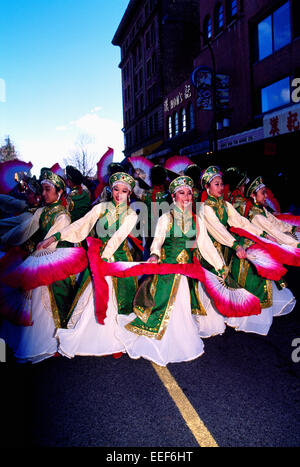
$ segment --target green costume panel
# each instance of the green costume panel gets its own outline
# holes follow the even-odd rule
[[[225,202],[222,197],[218,198],[215,198],[209,195],[206,201],[205,199],[205,204],[211,207],[214,211],[217,217],[222,224],[227,228],[228,220],[228,215]],[[224,261],[227,267],[230,268],[231,260],[234,254],[234,249],[228,247],[222,244],[215,240],[209,232],[209,235],[215,247]],[[212,267],[208,264],[201,264],[209,270],[212,270]],[[237,246],[237,242],[236,244],[233,246]],[[236,235],[232,234],[234,237]]]
[[[127,329],[140,335],[161,339],[165,333],[172,311],[182,276],[178,274],[169,274],[165,275],[156,275],[147,277],[138,290],[134,300],[134,311],[137,316],[133,321],[126,325]],[[196,227],[194,221],[191,216],[190,226],[184,226],[179,223],[171,210],[171,219],[169,227],[169,231],[165,239],[161,254],[161,262],[174,264],[179,263],[191,263],[194,255],[194,250],[189,247],[190,243],[195,241],[196,237]],[[192,312],[196,314],[200,314],[205,315],[206,313],[199,299],[198,290],[198,281],[189,278],[190,297]]]
[[[56,328],[66,327],[70,316],[70,309],[78,288],[78,283],[76,280],[76,276],[71,276],[65,279],[55,282],[48,287],[53,318]],[[44,239],[50,229],[54,224],[58,216],[62,214],[70,215],[63,206],[60,201],[47,206],[43,210],[39,220],[39,230],[32,236],[28,242],[32,245],[33,250],[39,242]],[[64,248],[74,246],[71,243],[65,241],[61,242],[58,242],[57,248]]]
[[[91,206],[91,198],[88,192],[80,187],[74,187],[70,192],[68,196],[68,209],[70,213],[71,217],[71,221],[73,222],[82,217],[90,210]]]
[[[96,236],[101,239],[103,244],[101,251],[102,253],[107,243],[116,231],[117,232],[123,222],[127,212],[128,208],[126,204],[116,206],[116,210],[112,212],[107,210],[99,220],[96,225]],[[133,312],[132,304],[134,295],[137,289],[138,282],[136,277],[121,278],[113,277],[113,284],[118,304],[118,313],[127,315]],[[119,261],[126,262],[130,261],[130,262],[134,261],[132,253],[129,247],[128,241],[126,238],[114,253],[112,260],[114,262]],[[113,205],[115,205],[113,200]]]
[[[96,223],[94,229],[94,236],[102,241],[102,246],[100,250],[100,256],[104,250],[107,243],[110,239],[118,230],[124,221],[128,211],[128,206],[124,204],[116,206],[113,200],[104,213],[100,217]],[[113,285],[118,304],[118,313],[126,315],[132,313],[133,309],[132,307],[133,299],[138,286],[138,281],[136,277],[120,278],[112,277]],[[130,250],[128,241],[126,238],[115,251],[111,261],[131,262],[135,260],[134,253]],[[91,280],[90,268],[86,268],[79,278],[79,285],[77,293],[70,311],[70,316],[80,297]]]
[[[234,255],[232,258],[231,270],[233,278],[237,281],[239,285],[247,290],[260,299],[261,307],[262,309],[272,306],[272,282],[258,275],[255,267],[250,262],[245,259],[240,259]],[[246,203],[245,198],[240,197],[236,198],[234,206],[241,215],[245,215]],[[256,214],[261,214],[265,216],[264,210],[259,205],[253,205],[246,217],[251,221]],[[242,237],[238,241],[240,246],[246,249],[254,243],[250,240]]]

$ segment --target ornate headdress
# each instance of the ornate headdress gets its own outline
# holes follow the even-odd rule
[[[171,182],[169,186],[169,190],[171,194],[175,194],[179,188],[187,187],[192,191],[194,184],[193,179],[188,176],[183,175],[176,178]]]
[[[202,188],[204,188],[206,184],[210,183],[216,176],[218,176],[222,177],[222,173],[218,167],[216,166],[210,166],[202,173],[201,178],[201,184]]]
[[[115,184],[119,183],[123,183],[129,186],[130,191],[132,191],[135,185],[135,181],[134,178],[127,173],[123,172],[115,172],[109,179],[109,183],[111,190]]]
[[[259,176],[253,180],[246,188],[246,192],[245,193],[246,197],[250,197],[252,193],[253,194],[260,190],[260,189],[265,187],[265,184],[264,184],[261,176]]]
[[[43,170],[41,174],[40,179],[41,184],[45,183],[49,183],[54,186],[65,191],[65,183],[63,179],[58,175],[51,171],[46,169],[47,170]]]

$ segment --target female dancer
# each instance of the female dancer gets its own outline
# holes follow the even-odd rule
[[[138,358],[142,357],[163,366],[171,362],[189,361],[198,357],[204,352],[204,346],[199,334],[200,323],[195,322],[192,313],[205,320],[214,315],[206,329],[202,328],[204,334],[210,335],[224,332],[224,318],[213,310],[209,299],[202,287],[197,281],[189,279],[179,274],[151,275],[139,288],[134,301],[134,311],[137,317],[133,314],[126,317],[119,315],[118,320],[120,324],[118,331],[119,338],[124,342],[127,352],[131,358]],[[201,218],[193,215],[191,209],[193,198],[193,180],[187,176],[180,176],[171,182],[169,189],[174,201],[169,213],[165,213],[159,218],[150,251],[150,257],[148,262],[177,263],[182,264],[191,262],[198,249],[207,262],[213,266],[219,275],[224,275],[224,263],[208,236],[204,223]]]
[[[13,324],[5,319],[0,329],[0,335],[12,349],[18,361],[29,361],[36,362],[54,355],[57,351],[57,340],[55,336],[56,329],[67,325],[70,307],[75,294],[74,288],[75,284],[74,278],[68,278],[64,280],[55,282],[48,286],[41,286],[19,296],[26,302],[21,304],[16,301],[15,305],[23,308],[23,323],[25,315],[29,317],[27,326]],[[5,237],[7,246],[13,246],[20,245],[29,253],[34,251],[38,242],[44,238],[48,238],[70,224],[70,216],[63,204],[63,194],[65,190],[65,184],[62,178],[49,170],[45,170],[41,176],[42,194],[46,206],[37,209],[33,216],[7,233]],[[18,297],[19,288],[15,290],[7,300]],[[66,244],[56,241],[51,248],[67,246]]]
[[[289,245],[295,247],[299,247],[299,242],[296,236],[292,236],[297,232],[299,232],[300,228],[284,222],[276,217],[267,210],[265,206],[268,195],[267,188],[265,185],[261,176],[260,176],[248,181],[245,192],[246,197],[245,201],[240,205],[238,209],[241,214],[249,219],[253,224],[262,229],[278,241],[279,243]]]
[[[298,240],[291,235],[296,228],[278,219],[273,215],[264,207],[267,195],[267,191],[262,179],[260,176],[250,180],[246,187],[245,193],[247,201],[242,204],[238,208],[241,214],[247,218],[255,225],[261,228],[275,239],[279,243],[295,247],[299,246]],[[232,273],[239,281],[243,285],[254,294],[259,297],[263,308],[272,308],[273,316],[283,315],[291,312],[295,305],[295,299],[283,280],[276,282],[264,279],[254,274],[252,269],[247,262],[233,260],[232,267]],[[251,244],[251,241],[242,237],[241,241],[245,246]]]
[[[221,253],[224,252],[224,257],[231,262],[231,269],[232,275],[239,285],[255,295],[260,299],[261,303],[262,311],[260,315],[240,318],[229,318],[225,320],[227,324],[234,327],[238,330],[266,335],[269,330],[273,320],[273,316],[279,313],[279,308],[283,313],[283,309],[292,301],[294,304],[294,299],[292,295],[288,297],[282,297],[286,294],[278,294],[273,287],[273,294],[277,295],[272,297],[272,291],[266,288],[267,280],[257,275],[256,271],[246,258],[246,254],[245,250],[251,243],[243,237],[234,237],[227,229],[229,226],[238,227],[256,236],[266,236],[272,238],[259,226],[254,224],[237,212],[230,203],[222,201],[223,185],[222,175],[217,167],[210,167],[202,174],[202,186],[205,187],[208,193],[208,198],[205,202],[204,207],[204,215],[207,228],[209,232],[216,242],[216,246]],[[228,250],[226,251],[225,246],[235,250],[236,254],[228,255]],[[251,281],[255,281],[255,286],[250,286]],[[272,305],[278,304],[275,309]]]
[[[118,313],[126,315],[132,313],[132,304],[134,295],[137,288],[137,278],[133,277],[125,278],[107,278],[109,289],[109,299],[106,318],[103,325],[98,323],[95,315],[94,294],[94,286],[91,280],[89,269],[85,269],[80,289],[74,301],[75,305],[68,324],[68,329],[59,329],[56,335],[59,341],[59,352],[64,355],[70,357],[77,355],[92,355],[97,356],[120,353],[126,349],[120,340],[116,338],[117,317]],[[38,248],[45,248],[57,239],[78,243],[83,241],[93,229],[96,237],[102,240],[101,258],[109,262],[122,261],[133,261],[128,241],[131,232],[135,226],[138,218],[137,214],[128,206],[129,198],[135,184],[134,178],[123,172],[117,172],[110,177],[109,182],[113,197],[112,201],[102,202],[94,206],[86,215],[59,232],[55,236],[40,244]]]

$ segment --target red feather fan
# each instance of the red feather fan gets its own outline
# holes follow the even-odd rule
[[[98,322],[103,325],[105,319],[108,301],[108,285],[104,276],[128,277],[133,276],[140,276],[144,274],[181,274],[193,278],[202,282],[213,301],[216,307],[221,314],[228,317],[237,317],[258,314],[261,312],[260,303],[259,299],[244,289],[240,288],[235,289],[226,286],[223,280],[201,267],[199,261],[195,260],[193,264],[139,263],[125,262],[107,263],[100,258],[100,251],[101,241],[88,236],[87,240],[89,261],[94,281],[96,314]]]
[[[46,249],[39,250],[35,252],[19,265],[8,273],[2,279],[5,284],[11,287],[21,288],[25,290],[30,290],[40,286],[47,286],[59,280],[63,280],[70,276],[83,271],[88,266],[88,262],[86,252],[82,247],[76,247],[72,248],[58,248],[54,250]]]
[[[275,259],[283,264],[295,266],[300,266],[300,248],[296,248],[288,245],[278,244],[267,239],[253,235],[248,232],[244,230],[239,228],[231,227],[230,230],[234,233],[238,234],[239,236],[248,238],[253,241],[259,245],[263,246],[273,257]]]

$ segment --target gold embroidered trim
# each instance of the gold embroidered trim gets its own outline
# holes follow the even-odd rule
[[[151,313],[152,313],[153,307],[145,308],[138,306],[133,308],[134,313],[138,316],[140,320],[146,323]],[[150,288],[150,293],[154,299],[156,292],[157,289],[158,275],[154,275]]]
[[[129,323],[125,326],[126,329],[139,335],[143,335],[148,337],[155,338],[158,340],[161,340],[167,328],[170,318],[174,305],[177,294],[178,288],[180,283],[181,275],[175,273],[175,275],[169,300],[161,323],[159,329],[154,327],[152,332],[141,327],[137,327]]]
[[[91,276],[89,275],[78,293],[77,293],[71,306],[70,310],[67,315],[67,319],[71,316],[72,316],[74,310],[77,305],[79,300],[86,289],[88,285],[91,281]],[[75,277],[76,279],[76,276]]]
[[[192,226],[193,220],[191,212],[188,211],[186,212],[179,211],[175,209],[173,211],[173,215],[177,225],[184,234],[185,234],[190,231],[190,230]]]
[[[42,227],[45,229],[47,227],[49,220],[50,217],[54,214],[55,214],[55,216],[52,221],[52,225],[59,214],[65,214],[69,216],[70,217],[69,213],[68,213],[62,205],[57,205],[53,207],[45,207],[44,210],[42,214],[44,214],[44,218],[42,222]]]
[[[53,290],[51,285],[48,286],[48,287],[50,302],[52,313],[53,320],[56,328],[61,328],[61,322],[59,314],[58,309],[55,298]]]
[[[273,288],[272,281],[268,280],[266,280],[266,285],[265,283],[264,289],[267,294],[267,298],[266,301],[261,302],[261,308],[263,309],[271,307],[273,303],[273,296],[272,291],[273,293]]]
[[[194,314],[206,316],[207,314],[205,309],[200,299],[198,287],[198,281],[194,281],[194,288],[197,300],[200,307],[200,309],[192,309],[192,314]]]
[[[177,263],[182,264],[187,264],[189,261],[189,256],[186,250],[185,249],[181,251],[181,252],[176,258]]]
[[[116,206],[111,202],[110,202],[107,207],[107,211],[105,212],[109,227],[115,223],[116,223],[118,219],[120,219],[120,223],[121,225],[124,221],[125,217],[132,212],[134,212],[129,208],[128,208],[127,204],[121,204],[117,206]]]
[[[128,262],[133,262],[133,258],[128,244],[128,240],[126,238],[123,245],[123,251],[125,251],[126,257]],[[137,290],[138,286],[138,280],[137,276],[133,276],[135,285],[135,289]]]
[[[249,261],[245,259],[241,259],[240,262],[239,272],[238,279],[238,284],[243,287],[245,287],[247,276],[250,266],[250,265]]]
[[[220,199],[210,200],[212,199],[207,199],[205,202],[205,204],[213,208],[215,208],[218,214],[219,219],[222,220],[225,209],[226,211],[226,206],[224,201],[221,197]]]

